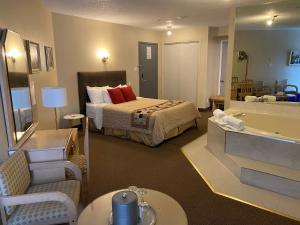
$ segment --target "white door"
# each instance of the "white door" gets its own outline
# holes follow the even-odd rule
[[[226,40],[222,40],[221,43],[220,56],[220,60],[219,83],[219,95],[225,96],[225,83],[227,67],[227,57],[228,41]]]
[[[197,104],[197,83],[198,65],[200,53],[200,45],[197,41],[192,43],[188,43],[168,44],[165,45],[165,69],[163,87],[164,98],[166,99],[185,100],[193,102],[195,104]]]

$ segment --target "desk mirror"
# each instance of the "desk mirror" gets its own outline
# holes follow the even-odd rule
[[[290,0],[285,0],[281,1],[275,1],[271,3],[237,8],[236,13],[236,18],[234,50],[231,91],[231,99],[241,101],[252,102],[256,101],[261,102],[266,102],[279,103],[283,101],[288,102],[300,102],[299,87],[300,89],[300,1]]]
[[[1,30],[1,42],[0,46],[1,50],[0,55],[1,90],[1,94],[5,117],[9,145],[10,149],[18,146],[26,136],[30,135],[34,128],[33,113],[31,99],[31,94],[29,82],[27,58],[24,43],[19,34],[8,30]]]

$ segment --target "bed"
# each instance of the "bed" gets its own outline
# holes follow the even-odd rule
[[[179,135],[189,128],[197,126],[200,115],[196,107],[191,102],[170,100],[142,98],[138,96],[136,100],[117,104],[112,104],[104,103],[94,104],[90,102],[86,89],[87,86],[110,86],[114,87],[121,84],[126,85],[126,71],[105,71],[103,72],[78,72],[78,86],[79,96],[80,112],[93,120],[94,127],[106,135],[110,135],[125,138],[151,146],[156,146],[168,139]]]

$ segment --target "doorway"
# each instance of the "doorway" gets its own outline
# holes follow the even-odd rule
[[[227,58],[228,44],[228,40],[221,40],[220,55],[220,61],[219,78],[219,84],[218,95],[224,96],[225,94],[225,84],[226,80],[227,64]]]
[[[139,77],[140,95],[141,97],[152,98],[158,98],[158,45],[157,43],[153,43],[139,42],[138,50],[139,58]]]

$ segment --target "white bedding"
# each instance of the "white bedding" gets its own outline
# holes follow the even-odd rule
[[[102,103],[96,104],[90,103],[86,103],[86,116],[93,119],[94,121],[94,123],[97,129],[102,129],[103,123],[103,108],[107,105],[109,105],[109,103]]]
[[[102,129],[103,125],[103,108],[108,105],[113,104],[111,103],[100,103],[96,104],[92,103],[86,103],[86,116],[94,120],[94,123],[97,129]],[[143,97],[137,97],[137,100],[141,99]]]

